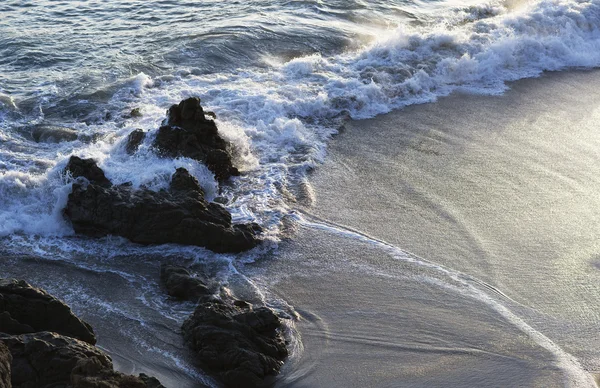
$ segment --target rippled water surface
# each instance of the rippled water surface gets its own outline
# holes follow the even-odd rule
[[[100,327],[105,346],[125,370],[159,371],[165,382],[190,387],[207,378],[197,372],[176,331],[193,306],[172,304],[157,286],[156,273],[160,260],[199,266],[244,294],[285,310],[291,309],[286,302],[264,293],[264,289],[238,270],[240,264],[268,258],[295,221],[292,210],[297,202],[310,203],[313,196],[306,174],[327,158],[327,143],[346,120],[368,118],[413,104],[428,103],[457,91],[484,94],[503,94],[509,81],[538,76],[544,72],[600,66],[600,2],[596,0],[474,1],[163,1],[27,1],[3,0],[0,4],[0,242],[7,257],[6,274],[28,277],[70,302],[79,313]],[[76,237],[62,213],[72,182],[61,173],[70,155],[94,158],[114,183],[126,183],[158,190],[166,186],[175,168],[185,167],[200,181],[209,199],[222,194],[235,221],[257,221],[265,230],[266,244],[255,251],[238,256],[216,255],[199,248],[171,246],[143,248],[114,237],[92,241]],[[189,96],[200,96],[206,109],[216,112],[220,133],[235,146],[235,162],[244,175],[219,188],[208,168],[193,159],[159,159],[149,145],[169,106]],[[78,138],[57,142],[36,141],[32,131],[41,124],[75,129]],[[124,139],[137,127],[150,134],[135,157],[124,153]],[[113,295],[111,287],[93,288],[107,278],[124,289],[122,297]],[[143,351],[131,356],[128,349],[140,347],[155,355],[149,358]],[[139,108],[143,117],[129,117],[133,108]],[[60,282],[47,273],[59,274]]]

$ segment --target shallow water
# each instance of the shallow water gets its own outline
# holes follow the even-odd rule
[[[156,371],[170,386],[192,386],[207,378],[194,372],[193,361],[178,338],[178,328],[193,306],[175,304],[164,296],[157,284],[159,262],[191,263],[250,299],[261,300],[293,314],[293,308],[244,270],[249,262],[269,263],[281,238],[303,222],[292,215],[298,201],[310,201],[313,195],[306,174],[327,159],[326,147],[331,137],[350,118],[368,118],[410,105],[434,101],[453,92],[503,94],[507,81],[538,76],[544,71],[597,67],[600,63],[600,5],[597,1],[465,2],[431,1],[248,1],[244,2],[196,1],[45,1],[27,2],[7,0],[0,3],[0,236],[7,275],[26,278],[64,298],[100,331],[100,345],[110,352],[123,370]],[[118,238],[93,240],[77,238],[62,213],[72,183],[61,172],[71,154],[95,158],[112,181],[159,189],[165,186],[175,168],[184,167],[199,179],[210,200],[221,192],[236,221],[255,221],[265,227],[267,243],[259,249],[243,255],[216,255],[199,248],[173,246],[141,247]],[[185,158],[172,160],[158,159],[149,146],[168,106],[192,95],[200,96],[206,109],[216,112],[221,133],[237,147],[236,162],[245,175],[220,188],[204,165]],[[40,123],[76,129],[78,140],[57,143],[35,142],[32,131]],[[462,254],[447,253],[455,262],[426,249],[422,257],[460,271],[475,265]],[[124,138],[136,127],[151,133],[135,157],[128,156],[123,149]],[[415,240],[392,241],[394,246],[416,252],[415,246],[436,246],[443,243],[424,232]],[[432,231],[449,230],[447,224],[434,217],[428,226]],[[476,274],[484,281],[493,280],[500,270]],[[410,141],[412,132],[404,130],[395,141]],[[133,108],[141,108],[142,118],[126,118]],[[550,160],[527,160],[546,169]],[[478,245],[478,237],[467,234],[471,245]],[[369,220],[354,228],[368,231]],[[527,225],[533,231],[549,223]],[[478,134],[482,129],[471,125],[468,130]],[[418,163],[407,168],[419,174]],[[301,356],[298,349],[291,365]]]
[[[248,271],[265,283],[272,293],[290,302],[303,315],[298,324],[305,351],[283,380],[291,386],[320,386],[323,381],[335,386],[417,386],[421,387],[594,386],[600,367],[597,308],[600,303],[597,228],[600,223],[598,196],[600,170],[600,138],[596,126],[600,103],[598,71],[548,74],[541,79],[518,81],[506,95],[495,97],[460,95],[448,97],[435,104],[416,106],[371,120],[350,123],[331,143],[328,161],[310,178],[314,186],[313,204],[297,207],[298,230],[273,262],[249,266]]]

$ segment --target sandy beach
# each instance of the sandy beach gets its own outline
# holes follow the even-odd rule
[[[167,388],[234,387],[391,387],[599,387],[600,381],[600,69],[600,0],[469,1],[359,0],[230,2],[214,1],[39,1],[2,0],[0,8],[0,303],[0,354],[0,385],[33,386],[69,385],[122,372],[149,388],[157,385],[139,374],[154,376]],[[22,344],[43,339],[47,351],[21,352]],[[74,338],[87,342],[88,354],[80,360]],[[45,357],[31,370],[28,356]],[[48,330],[62,336],[48,343]],[[86,367],[101,359],[102,369]]]
[[[595,71],[550,74],[510,84],[510,90],[502,96],[452,95],[433,104],[418,105],[369,120],[350,122],[331,143],[327,160],[310,178],[314,199],[297,204],[297,229],[283,245],[275,258],[245,267],[249,274],[297,309],[302,318],[297,326],[304,344],[280,381],[280,386],[308,387],[313,386],[459,387],[463,386],[512,387],[590,386],[599,369],[600,242],[597,235],[600,224],[600,134],[597,123],[600,116],[600,74]]]

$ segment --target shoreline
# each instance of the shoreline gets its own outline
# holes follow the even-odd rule
[[[305,386],[324,381],[333,386],[355,386],[403,381],[409,386],[443,386],[464,386],[476,381],[487,386],[538,386],[562,386],[563,381],[587,383],[600,369],[599,339],[594,331],[600,295],[596,256],[600,249],[593,231],[600,222],[600,203],[596,198],[600,173],[600,136],[594,129],[595,119],[600,116],[599,70],[552,73],[512,83],[509,91],[500,96],[454,94],[431,104],[415,105],[372,119],[351,122],[330,142],[326,161],[308,177],[316,198],[313,205],[298,205],[297,234],[283,243],[275,259],[245,268],[272,292],[298,309],[303,318],[297,327],[305,343],[303,356],[284,375],[278,386]],[[517,319],[511,322],[491,307],[464,295],[435,290],[431,277],[443,289],[457,288],[447,279],[397,260],[376,246],[380,241],[474,280],[501,310],[505,308]],[[428,377],[420,376],[412,360],[416,348],[430,370]],[[451,378],[435,366],[437,356],[458,368]],[[424,331],[431,344],[416,346],[411,331]],[[483,354],[496,354],[504,361],[489,362]],[[403,322],[408,334],[393,325],[389,320]],[[362,353],[370,349],[381,353],[379,358]],[[436,295],[425,302],[419,300],[421,294]],[[561,364],[573,355],[575,364]],[[455,311],[439,306],[440,299]],[[447,337],[448,324],[456,333]],[[413,279],[428,279],[424,284]]]
[[[239,263],[243,273],[267,292],[268,297],[294,307],[302,318],[294,325],[302,341],[283,368],[275,386],[392,386],[400,381],[409,386],[561,386],[561,381],[587,383],[590,374],[600,370],[593,314],[600,299],[600,292],[589,292],[600,276],[588,269],[598,267],[598,258],[561,263],[552,256],[549,268],[544,261],[499,260],[498,248],[506,237],[524,256],[543,245],[531,238],[549,239],[565,229],[543,219],[546,229],[534,221],[552,206],[555,214],[577,226],[591,202],[576,206],[577,200],[590,199],[600,186],[598,178],[600,136],[593,136],[593,119],[600,115],[589,106],[600,107],[599,71],[552,73],[545,77],[519,81],[503,96],[481,96],[454,94],[433,103],[411,106],[373,119],[349,122],[330,142],[326,161],[308,176],[315,202],[311,204],[297,204],[291,239],[284,240],[276,253],[255,263]],[[97,273],[63,263],[8,263],[5,271],[14,277],[22,278],[48,288],[44,267],[55,266],[68,279],[83,278],[66,289],[55,283],[50,288],[99,330],[101,348],[113,356],[116,369],[125,373],[152,372],[163,382],[193,386],[194,381],[213,382],[193,368],[194,358],[179,337],[177,320],[149,312],[139,299],[158,298],[152,305],[164,307],[167,297],[159,290],[157,266],[161,263],[146,256],[137,266],[138,276],[133,281],[118,277],[119,269],[130,271],[126,255],[107,265],[115,282],[129,291],[109,314],[89,310],[87,297],[96,298],[92,290],[102,282]],[[145,333],[155,337],[142,345],[150,349],[155,341],[166,341],[167,353],[125,351],[127,346],[138,346],[136,337],[111,336],[110,314],[122,315],[119,306],[127,299],[136,300],[127,316],[129,331],[139,334],[142,315],[152,327]],[[571,235],[561,237],[552,248],[568,258],[576,244],[591,257],[600,251],[589,225],[600,218],[600,214],[592,213]],[[591,116],[580,120],[583,129],[578,133],[554,131],[549,126],[589,111]],[[510,230],[509,216],[521,216],[531,204],[536,208],[518,223],[534,222],[516,234],[506,232],[494,241],[498,228]],[[188,316],[190,305],[171,305],[178,317]],[[149,278],[157,278],[157,285],[145,285],[141,296],[135,288]],[[162,357],[173,357],[178,369],[169,370]],[[100,287],[101,298],[112,301],[110,289]],[[548,184],[562,183],[562,191],[548,192]],[[577,158],[556,158],[575,149]],[[565,208],[555,205],[568,192]],[[492,212],[498,225],[489,224],[486,218]],[[573,209],[578,211],[573,218],[565,218]],[[522,291],[534,284],[533,294]],[[183,370],[196,374],[184,378]],[[460,289],[475,286],[471,293]],[[583,284],[572,283],[572,275]],[[571,355],[580,360],[570,363]]]

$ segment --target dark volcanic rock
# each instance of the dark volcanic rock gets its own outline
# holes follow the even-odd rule
[[[112,361],[109,356],[99,349],[84,342],[65,336],[50,332],[39,332],[16,336],[12,336],[0,333],[0,341],[4,342],[12,355],[12,387],[17,388],[59,387],[92,388],[164,388],[157,379],[144,375],[136,377],[114,371]]]
[[[144,140],[146,136],[146,133],[141,129],[136,129],[129,134],[126,145],[126,152],[129,154],[134,154],[138,149],[141,144]]]
[[[274,312],[268,308],[264,307],[253,309],[251,304],[241,301],[224,301],[212,298],[199,304],[192,316],[185,321],[183,327],[184,337],[198,356],[200,361],[206,369],[221,378],[227,387],[256,387],[268,384],[267,377],[277,375],[288,353],[282,331],[282,322]]]
[[[145,383],[147,388],[165,388],[160,382],[159,380],[154,377],[146,375],[147,374],[141,373],[140,372],[139,377],[144,383]],[[202,387],[197,387],[200,388]]]
[[[199,195],[203,197],[204,193],[198,182],[196,178],[189,174],[189,172],[183,168],[178,168],[172,177],[170,186],[173,191],[181,193],[189,193],[193,195],[195,194]]]
[[[150,377],[144,374],[140,374],[139,377],[130,376],[113,370],[112,363],[107,364],[104,359],[96,357],[90,357],[79,361],[71,373],[71,383],[74,388],[165,388],[156,378]]]
[[[12,388],[11,379],[11,370],[12,356],[9,350],[4,343],[0,341],[0,388]]]
[[[12,354],[13,359],[11,367],[12,371],[12,384],[14,388],[33,388],[51,386],[64,386],[70,383],[72,371],[79,362],[95,356],[102,364],[112,368],[112,364],[110,358],[97,348],[87,343],[65,336],[49,332],[37,332],[39,333],[26,334],[15,336],[0,333],[0,341],[4,342]]]
[[[185,267],[163,264],[161,267],[161,281],[170,296],[183,300],[187,300],[196,302],[200,298],[211,294],[210,290],[203,281],[198,278],[192,276],[190,272]]]
[[[82,177],[86,178],[91,182],[104,186],[110,186],[111,182],[107,179],[103,171],[97,166],[96,162],[92,159],[82,159],[76,156],[71,156],[67,165],[65,169],[66,172],[70,172],[73,178]]]
[[[21,334],[42,331],[51,331],[78,339],[93,345],[96,341],[92,327],[75,316],[67,305],[40,289],[33,287],[25,282],[12,279],[0,279],[0,332],[11,334]]]
[[[200,99],[195,97],[181,101],[179,105],[174,105],[169,109],[167,124],[159,128],[154,144],[161,155],[172,157],[188,157],[205,163],[219,181],[225,180],[232,176],[239,175],[237,168],[233,167],[231,154],[228,148],[228,142],[220,136],[214,120],[207,118],[200,104]]]
[[[253,248],[260,241],[257,235],[261,229],[255,224],[232,225],[230,213],[221,205],[206,202],[197,180],[184,169],[178,169],[173,177],[170,189],[155,192],[145,188],[137,189],[125,185],[109,186],[92,183],[86,186],[74,182],[72,192],[69,196],[65,214],[71,221],[75,232],[91,236],[120,235],[140,244],[154,244],[175,243],[202,246],[217,252],[239,252]]]
[[[90,326],[73,315],[69,307],[44,291],[33,287],[23,281],[0,279],[0,310],[5,318],[0,326],[0,388],[57,388],[61,387],[88,388],[164,388],[157,379],[144,375],[134,377],[115,372],[110,357],[94,346],[95,337]],[[28,334],[17,334],[26,330],[30,330]]]

